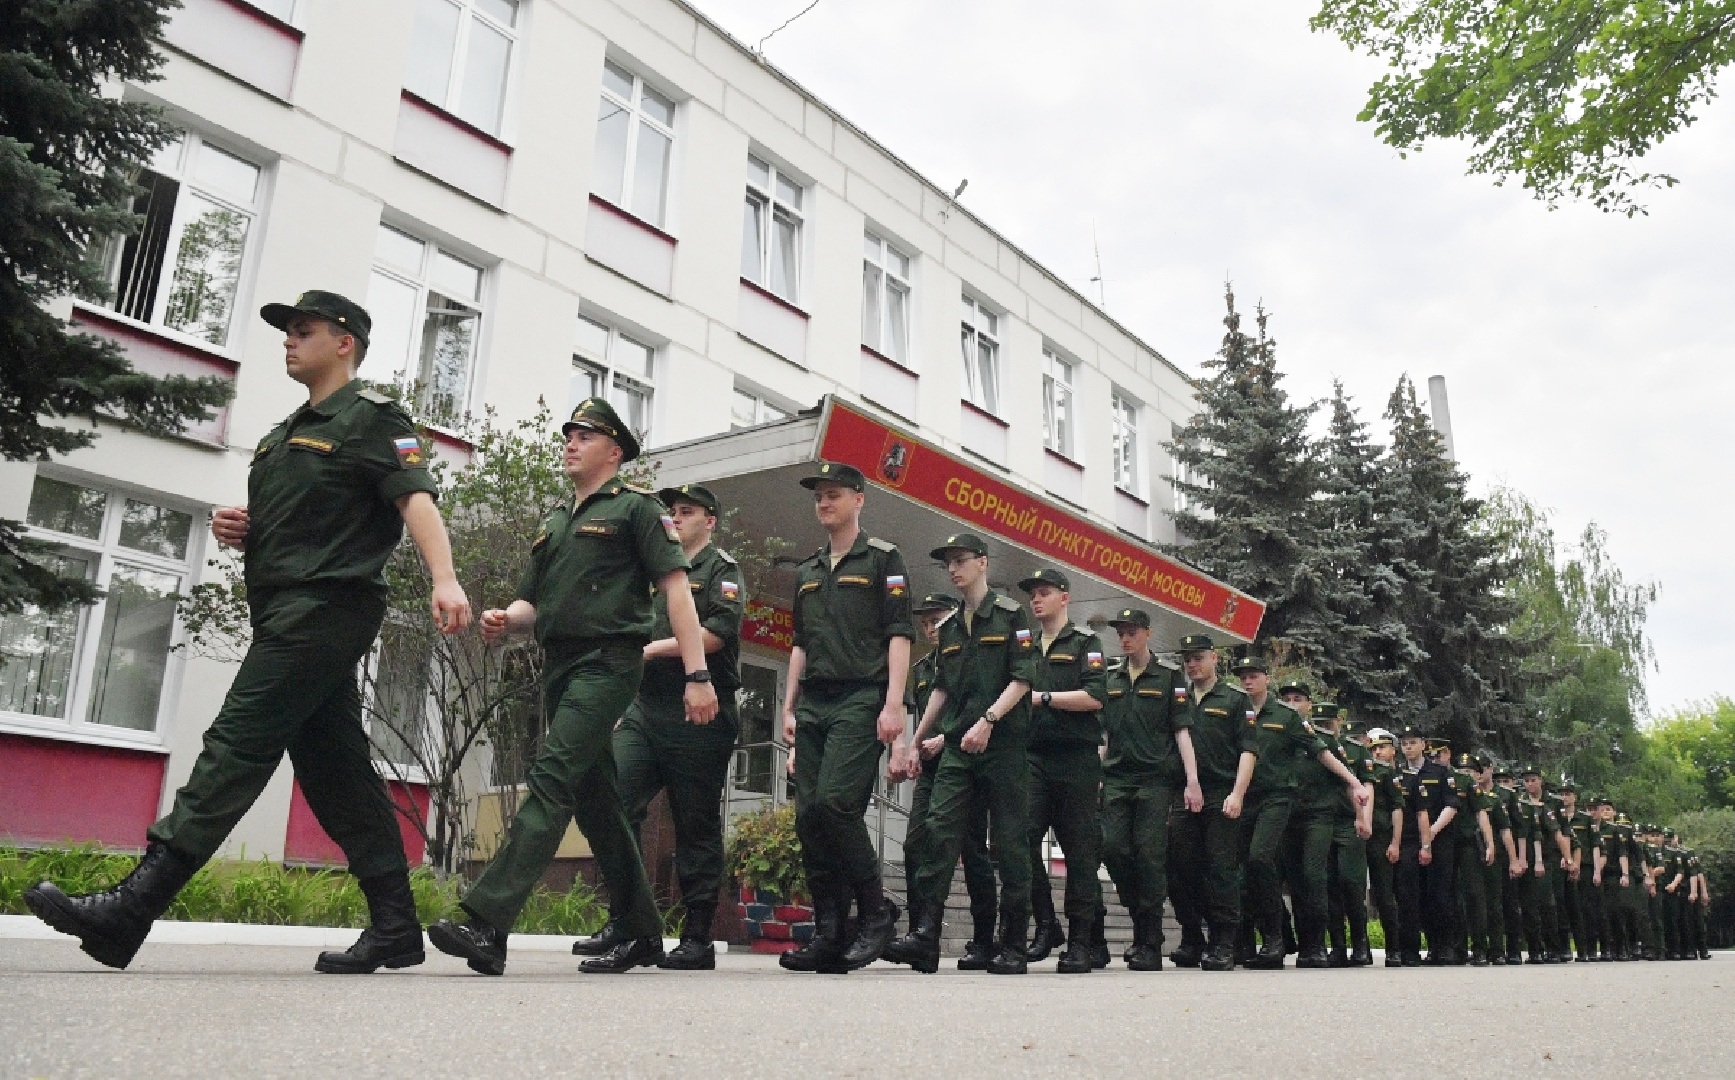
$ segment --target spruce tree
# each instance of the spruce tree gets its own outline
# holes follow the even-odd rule
[[[161,60],[153,45],[177,0],[15,0],[0,5],[0,219],[7,223],[0,231],[0,460],[41,460],[91,445],[98,417],[114,417],[151,433],[176,433],[228,399],[229,386],[217,379],[154,378],[133,370],[117,345],[85,334],[72,334],[43,304],[66,294],[97,300],[107,289],[92,253],[109,237],[138,227],[130,210],[136,169],[173,136],[155,109],[103,91],[117,80],[148,82],[157,78]],[[47,607],[93,598],[87,583],[62,579],[30,560],[42,547],[24,538],[18,523],[0,520],[0,614],[31,604]],[[79,417],[86,425],[62,425]]]
[[[1289,402],[1276,361],[1276,342],[1269,334],[1267,313],[1260,306],[1255,313],[1256,335],[1243,331],[1232,288],[1226,285],[1226,331],[1219,352],[1204,365],[1212,373],[1197,385],[1199,409],[1166,448],[1186,472],[1175,480],[1188,505],[1171,513],[1182,540],[1167,549],[1198,568],[1267,604],[1257,641],[1283,665],[1305,664],[1320,652],[1331,618],[1318,554],[1320,523],[1314,501],[1320,487],[1321,468],[1306,429],[1315,405],[1295,406]]]

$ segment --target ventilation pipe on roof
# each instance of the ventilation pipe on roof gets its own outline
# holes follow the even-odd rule
[[[1436,375],[1428,379],[1428,392],[1432,425],[1443,441],[1448,458],[1456,462],[1455,446],[1452,432],[1445,377]]]

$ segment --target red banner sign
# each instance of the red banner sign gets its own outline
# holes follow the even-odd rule
[[[746,605],[740,637],[743,642],[762,646],[784,653],[791,653],[793,646],[793,614],[792,610],[767,602],[750,598]]]
[[[1253,640],[1265,610],[1262,603],[974,468],[944,452],[834,400],[818,454],[822,459],[854,465],[875,483],[1069,567],[1097,576],[1163,607],[1219,627],[1241,640]]]

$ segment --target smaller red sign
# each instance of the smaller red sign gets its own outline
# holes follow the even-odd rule
[[[743,642],[757,645],[785,653],[793,652],[793,614],[792,610],[761,600],[748,600],[744,614],[741,636]]]

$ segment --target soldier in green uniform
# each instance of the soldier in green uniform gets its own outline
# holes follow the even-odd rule
[[[899,775],[904,770],[905,692],[914,631],[906,563],[897,546],[866,534],[859,523],[867,484],[861,472],[848,464],[822,462],[800,482],[814,493],[816,515],[830,541],[797,567],[793,647],[788,671],[783,718],[785,740],[793,746],[798,832],[815,914],[815,934],[806,947],[783,954],[779,962],[788,970],[841,974],[879,959],[895,933],[896,910],[883,896],[880,864],[863,816],[873,793],[883,746],[891,746],[890,774]],[[859,912],[855,942],[843,940],[852,898]]]
[[[1404,967],[1421,965],[1420,944],[1424,931],[1433,942],[1444,939],[1449,932],[1449,905],[1454,849],[1438,842],[1445,828],[1462,808],[1446,769],[1426,755],[1426,739],[1420,731],[1409,727],[1400,734],[1399,745],[1402,756],[1400,779],[1406,796],[1400,859],[1396,881],[1401,926],[1398,945]]]
[[[1330,772],[1348,792],[1348,797],[1358,808],[1369,798],[1356,777],[1306,719],[1270,694],[1267,663],[1256,656],[1244,656],[1233,665],[1247,695],[1246,724],[1255,734],[1251,768],[1243,757],[1235,787],[1225,801],[1225,813],[1242,819],[1245,873],[1244,900],[1262,940],[1259,950],[1246,966],[1257,970],[1282,968],[1285,954],[1281,932],[1282,906],[1277,864],[1297,795],[1301,767],[1311,758]],[[1305,886],[1303,896],[1296,899],[1301,951],[1297,967],[1327,967],[1328,961],[1324,948],[1325,918],[1325,862],[1329,855],[1330,821],[1325,818],[1322,843],[1317,845],[1317,869],[1309,868],[1305,876],[1318,887]]]
[[[615,729],[612,746],[631,835],[639,838],[652,798],[665,791],[675,831],[675,869],[685,913],[679,946],[657,965],[674,970],[713,970],[716,963],[711,934],[724,868],[721,800],[738,733],[736,694],[740,687],[739,638],[746,597],[739,565],[731,555],[711,543],[720,508],[716,497],[704,486],[691,484],[658,492],[674,523],[690,567],[687,575],[720,708],[712,724],[689,724],[684,708],[685,672],[663,594],[654,598],[652,640],[644,648],[645,664],[637,698]],[[619,923],[611,919],[596,936],[574,943],[574,955],[605,955],[620,942]]]
[[[1183,636],[1179,644],[1188,688],[1184,706],[1193,743],[1203,801],[1200,808],[1173,815],[1170,822],[1171,898],[1183,938],[1169,958],[1178,966],[1221,972],[1233,970],[1241,917],[1241,884],[1244,859],[1240,796],[1229,802],[1244,769],[1251,779],[1256,741],[1254,726],[1247,724],[1248,698],[1240,688],[1218,678],[1218,657],[1211,637],[1201,634]]]
[[[1178,790],[1185,813],[1197,813],[1204,803],[1190,730],[1192,718],[1186,704],[1187,690],[1181,673],[1157,662],[1149,647],[1151,629],[1148,611],[1126,607],[1109,621],[1119,638],[1123,657],[1109,673],[1105,688],[1108,700],[1103,715],[1106,739],[1103,779],[1103,857],[1120,899],[1133,915],[1134,941],[1124,958],[1132,971],[1154,971],[1162,968],[1163,907],[1168,891],[1167,861],[1169,812]]]
[[[1490,932],[1491,924],[1499,924],[1499,910],[1489,891],[1489,874],[1497,865],[1500,823],[1495,817],[1500,801],[1492,792],[1491,775],[1485,788],[1482,778],[1492,765],[1479,754],[1460,754],[1456,767],[1463,780],[1456,789],[1464,810],[1456,867],[1458,900],[1462,906],[1461,929],[1467,933],[1469,949],[1466,959],[1471,966],[1490,966],[1494,935]],[[1454,950],[1463,950],[1463,940],[1455,931],[1451,944]]]
[[[1576,786],[1572,781],[1565,781],[1558,788],[1562,804],[1563,833],[1569,838],[1570,861],[1563,875],[1563,889],[1567,919],[1573,939],[1576,962],[1591,962],[1596,959],[1600,915],[1595,911],[1596,895],[1590,881],[1594,823],[1593,817],[1579,802]]]
[[[573,820],[588,840],[605,882],[620,940],[608,952],[580,963],[581,972],[619,973],[663,959],[662,926],[621,797],[612,740],[615,728],[635,699],[654,628],[652,586],[663,595],[682,666],[684,715],[693,725],[709,725],[719,711],[679,531],[653,493],[629,487],[617,475],[621,465],[639,455],[639,442],[606,401],[590,397],[579,404],[561,429],[567,440],[562,465],[575,490],[573,500],[549,513],[533,546],[515,598],[506,608],[484,611],[480,627],[487,642],[531,631],[546,654],[543,695],[549,725],[540,751],[527,776],[525,795],[502,848],[462,898],[467,921],[440,920],[429,928],[429,938],[441,951],[466,960],[471,970],[490,975],[504,974],[509,932]]]
[[[1691,847],[1684,847],[1690,877],[1688,921],[1689,945],[1691,954],[1701,960],[1710,960],[1706,919],[1709,903],[1707,880],[1702,860]]]
[[[1646,908],[1651,925],[1652,959],[1662,960],[1667,958],[1667,940],[1664,923],[1662,886],[1668,881],[1665,876],[1666,864],[1661,827],[1653,823],[1643,826],[1643,836],[1646,852],[1646,862],[1649,874]]]
[[[252,641],[189,778],[166,815],[149,828],[146,855],[122,883],[95,894],[69,896],[47,881],[26,891],[25,900],[37,917],[80,940],[83,951],[107,966],[125,968],[182,887],[215,852],[264,789],[286,752],[314,816],[342,850],[369,903],[371,925],[349,951],[321,953],[315,970],[331,973],[365,973],[420,964],[425,955],[396,814],[371,758],[355,673],[377,637],[388,601],[382,570],[407,527],[433,578],[432,613],[442,632],[456,633],[470,622],[470,605],[457,582],[422,443],[407,414],[391,399],[365,388],[354,376],[368,345],[371,321],[366,310],[334,292],[308,291],[292,305],[269,304],[260,313],[267,323],[284,331],[287,374],[308,389],[308,401],[259,441],[248,476],[248,505],[216,510],[211,527],[218,542],[243,552]]]
[[[1552,875],[1559,873],[1562,862],[1567,859],[1558,812],[1544,799],[1545,791],[1540,771],[1535,765],[1527,765],[1520,771],[1526,796],[1521,802],[1531,821],[1534,840],[1530,871],[1525,888],[1526,937],[1530,943],[1531,955],[1527,963],[1544,964],[1565,962],[1559,947],[1559,913],[1555,900]]]
[[[1597,893],[1597,908],[1601,921],[1598,931],[1600,947],[1598,959],[1602,961],[1616,961],[1624,950],[1624,931],[1619,911],[1619,870],[1612,800],[1600,796],[1593,800],[1590,807],[1593,820],[1593,839],[1591,881]]]
[[[1525,897],[1531,857],[1535,847],[1534,824],[1529,814],[1521,805],[1521,798],[1516,786],[1516,778],[1509,768],[1500,765],[1493,773],[1497,793],[1500,797],[1512,831],[1513,853],[1508,863],[1502,896],[1507,966],[1523,965],[1524,958],[1526,914]]]
[[[928,819],[945,737],[934,733],[917,742],[914,737],[938,680],[940,655],[938,650],[940,625],[958,611],[958,599],[944,594],[930,594],[913,607],[917,625],[930,651],[912,665],[909,679],[914,720],[902,772],[888,777],[893,783],[914,779],[905,850],[906,897],[915,897],[921,867],[932,857],[933,843]],[[978,802],[962,839],[961,852],[974,932],[957,964],[960,970],[985,970],[994,946],[997,929],[998,896],[993,864],[987,852],[987,814]],[[909,931],[915,932],[917,905],[911,905]]]
[[[1331,943],[1329,967],[1369,966],[1373,963],[1367,932],[1368,859],[1366,842],[1372,834],[1373,794],[1370,781],[1372,760],[1366,748],[1342,732],[1342,710],[1333,702],[1311,703],[1312,721],[1333,752],[1357,779],[1368,800],[1359,806],[1345,796],[1342,786],[1329,781],[1313,761],[1306,764],[1310,778],[1304,782],[1316,801],[1330,790],[1331,847],[1327,865],[1327,905]],[[1344,920],[1348,922],[1347,951],[1344,930]]]
[[[1404,826],[1405,793],[1395,764],[1396,739],[1387,729],[1375,728],[1368,732],[1367,743],[1370,759],[1368,780],[1373,796],[1372,831],[1366,843],[1371,895],[1382,927],[1386,967],[1400,967],[1402,963],[1399,942],[1399,914],[1394,888],[1395,872],[1401,857],[1401,842]]]
[[[1507,802],[1503,791],[1495,785],[1493,761],[1485,754],[1471,755],[1470,764],[1475,780],[1474,796],[1470,805],[1487,816],[1494,846],[1492,861],[1485,858],[1479,864],[1483,879],[1483,892],[1487,933],[1487,961],[1494,966],[1506,966],[1507,958],[1505,891],[1510,887],[1511,868],[1517,857],[1511,821],[1507,812]]]
[[[1030,914],[1029,803],[1029,686],[1036,680],[1037,643],[1022,605],[988,587],[987,545],[972,533],[958,533],[930,553],[945,569],[963,601],[960,613],[941,627],[939,677],[917,732],[918,740],[937,730],[945,741],[929,813],[934,858],[922,867],[912,904],[921,904],[914,931],[888,948],[887,958],[929,974],[937,969],[942,916],[959,852],[976,805],[985,807],[989,815],[990,849],[1001,883],[1001,927],[997,950],[985,969],[992,974],[1023,974],[1027,972],[1026,936]]]
[[[1041,653],[1034,667],[1029,745],[1031,900],[1037,938],[1029,952],[1032,960],[1044,957],[1060,937],[1042,844],[1051,827],[1064,852],[1067,871],[1065,911],[1068,922],[1067,947],[1058,964],[1058,973],[1090,973],[1092,929],[1102,897],[1098,873],[1103,827],[1099,801],[1102,784],[1102,734],[1101,709],[1106,700],[1106,658],[1098,635],[1069,621],[1070,582],[1062,571],[1044,566],[1018,583],[1029,597]]]
[[[1429,739],[1429,753],[1447,772],[1461,807],[1435,844],[1450,844],[1452,849],[1452,874],[1446,885],[1447,931],[1444,942],[1437,945],[1430,940],[1429,962],[1439,965],[1465,965],[1469,963],[1471,950],[1466,947],[1471,938],[1485,938],[1486,912],[1480,872],[1488,849],[1488,840],[1471,806],[1476,781],[1466,763],[1455,761],[1451,741],[1443,736]],[[1470,910],[1473,902],[1484,905],[1479,916]],[[1474,928],[1479,924],[1483,929],[1479,932]]]

